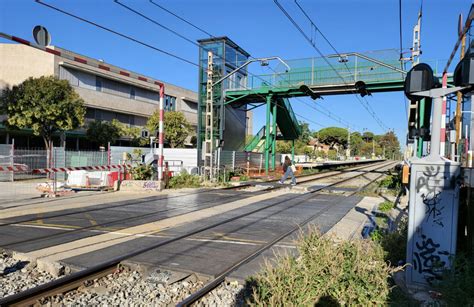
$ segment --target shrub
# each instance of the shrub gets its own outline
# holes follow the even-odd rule
[[[199,176],[195,175],[188,174],[185,170],[178,175],[172,177],[169,182],[169,187],[172,188],[193,188],[200,187],[201,184]]]
[[[452,270],[446,271],[441,282],[435,287],[440,291],[442,295],[441,299],[446,302],[448,306],[474,306],[474,264],[473,260],[468,258],[460,253],[454,260]]]
[[[394,203],[390,201],[385,201],[378,205],[378,210],[382,212],[387,212],[394,208]]]
[[[147,165],[143,164],[132,168],[130,171],[133,180],[150,180],[153,174],[153,168],[151,165]]]
[[[393,266],[397,266],[401,262],[405,263],[406,259],[407,231],[408,227],[407,218],[401,220],[396,230],[392,232],[388,232],[381,229],[377,229],[372,232],[370,236],[372,240],[379,244],[383,248],[384,252],[384,258],[389,264]]]
[[[380,181],[379,186],[385,188],[395,190],[400,190],[401,186],[401,179],[399,175],[388,175]]]
[[[248,181],[249,180],[249,176],[245,175],[240,175],[239,180],[242,181]]]
[[[267,265],[264,271],[250,280],[248,284],[252,293],[248,301],[249,305],[284,306],[288,305],[295,306],[322,305],[326,306],[351,305],[365,306],[385,304],[390,291],[388,281],[388,277],[392,271],[383,259],[383,251],[381,247],[368,240],[360,241],[346,241],[336,244],[331,238],[323,237],[317,232],[311,231],[307,236],[300,239],[297,246],[299,253],[299,258],[290,256],[280,257],[274,266]]]

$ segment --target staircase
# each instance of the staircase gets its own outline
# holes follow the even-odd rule
[[[265,137],[265,130],[266,126],[263,126],[258,132],[246,146],[245,145],[244,151],[249,152],[262,152],[264,151]]]
[[[278,98],[276,102],[278,103],[277,112],[277,119],[276,119],[278,127],[283,137],[278,137],[278,139],[287,140],[293,140],[298,138],[301,134],[301,128],[288,99],[286,98]]]

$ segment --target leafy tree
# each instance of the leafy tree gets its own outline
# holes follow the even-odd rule
[[[303,142],[307,144],[310,140],[311,138],[311,132],[309,128],[309,124],[304,122],[300,122],[301,134],[299,138],[298,139]]]
[[[341,145],[345,147],[347,147],[348,130],[343,128],[337,127],[327,127],[329,128],[324,128],[320,130],[314,134],[314,137],[318,138],[319,141],[324,144],[329,145],[333,147],[336,145]]]
[[[354,132],[352,133],[351,134],[350,144],[351,150],[351,154],[357,156],[357,155],[361,155],[361,149],[364,142],[364,141],[360,133],[358,132]]]
[[[373,146],[372,142],[364,142],[360,150],[361,155],[368,157],[370,157],[372,154],[373,150]]]
[[[165,141],[169,144],[171,148],[184,147],[184,142],[190,133],[192,129],[190,123],[186,119],[184,115],[180,112],[174,111],[168,111],[164,113],[164,135]],[[156,111],[148,120],[146,127],[151,131],[158,130],[159,126],[159,111]]]
[[[8,116],[5,122],[7,126],[18,129],[31,128],[34,135],[42,136],[46,147],[48,149],[53,136],[57,132],[72,130],[76,129],[83,125],[86,109],[83,101],[66,80],[60,80],[52,76],[37,78],[30,78],[18,85],[11,88],[6,88],[2,93],[0,99],[0,112]]]
[[[115,120],[108,122],[110,121],[105,121],[95,120],[97,121],[90,122],[88,126],[86,133],[89,140],[101,146],[106,146],[108,142],[115,143],[118,138],[122,135],[122,132],[120,124],[122,124]]]
[[[142,138],[141,135],[141,129],[138,127],[126,125],[127,124],[122,123],[116,119],[115,119],[111,122],[120,129],[120,136],[125,137],[130,139],[130,142],[132,146],[140,146],[149,144],[149,139]]]
[[[278,140],[276,144],[276,152],[279,153],[291,153],[291,142],[287,141],[284,141]]]
[[[397,137],[393,131],[390,131],[385,134],[380,136],[379,144],[382,149],[385,148],[385,157],[387,158],[391,158],[395,155],[398,155],[400,152],[400,145],[399,141]]]
[[[369,131],[365,131],[362,136],[363,139],[367,142],[368,142],[372,141],[375,135],[373,135],[375,134]]]

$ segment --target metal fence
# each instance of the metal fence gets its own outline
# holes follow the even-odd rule
[[[43,149],[26,149],[16,148],[11,144],[0,144],[0,166],[10,166],[23,165],[27,167],[27,171],[7,172],[0,172],[0,181],[9,181],[41,178],[45,178],[45,175],[37,174],[33,174],[32,170],[36,168],[43,168],[47,166],[47,159],[48,161],[47,151]]]
[[[27,166],[27,171],[23,172],[0,172],[0,181],[11,181],[29,179],[46,178],[47,174],[33,174],[32,170],[37,169],[43,169],[49,167],[70,167],[93,166],[112,164],[121,164],[124,152],[131,154],[140,150],[144,153],[150,152],[148,148],[119,147],[112,146],[110,152],[104,151],[78,151],[66,150],[61,147],[55,147],[51,152],[51,157],[47,150],[43,149],[18,149],[9,144],[0,144],[0,165],[5,166],[12,166],[18,164]],[[215,165],[219,164],[219,167],[234,171],[237,169],[248,169],[252,171],[261,172],[264,168],[264,157],[262,153],[231,151],[222,151],[216,152],[215,159]],[[179,172],[183,169],[190,171],[197,168],[197,149],[170,149],[166,148],[164,153],[165,155],[165,162],[168,162],[170,171]],[[61,181],[66,179],[66,173],[62,172],[56,173],[56,179]],[[277,164],[282,159],[278,153],[276,158]]]
[[[104,151],[71,151],[67,150],[69,151],[65,151],[65,166],[68,167],[91,166],[108,165],[108,152]]]
[[[220,154],[215,155],[220,161],[219,162],[220,167],[224,167],[231,170],[242,169],[247,169],[260,172],[263,171],[265,162],[263,153],[248,152],[230,151],[221,151]],[[280,161],[282,155],[278,154],[276,156],[276,161]]]

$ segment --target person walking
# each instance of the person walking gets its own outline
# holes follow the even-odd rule
[[[292,186],[296,185],[296,180],[292,167],[292,163],[289,157],[287,156],[285,156],[283,166],[284,176],[280,179],[279,184],[283,184],[286,179],[290,176],[291,176],[291,184]]]

